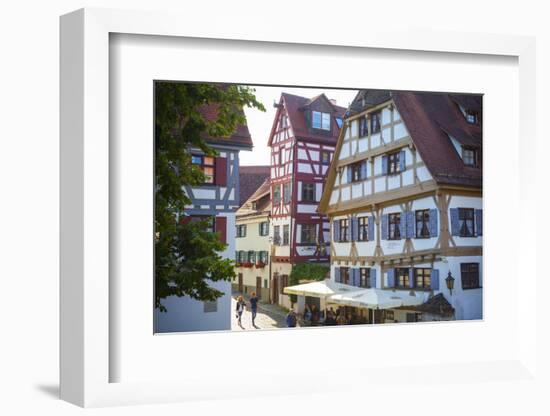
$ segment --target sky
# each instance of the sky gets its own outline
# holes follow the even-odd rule
[[[252,137],[254,147],[252,151],[240,151],[240,165],[268,165],[270,152],[267,143],[276,111],[273,105],[274,101],[278,103],[282,92],[286,92],[292,94],[310,98],[323,93],[330,99],[335,99],[337,105],[347,108],[357,93],[357,90],[326,89],[306,88],[282,87],[278,86],[274,87],[256,86],[256,98],[267,108],[265,113],[255,109],[246,108],[245,112],[247,119],[248,127]]]

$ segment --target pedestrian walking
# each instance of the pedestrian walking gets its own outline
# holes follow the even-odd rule
[[[297,320],[296,313],[292,310],[290,310],[286,317],[286,322],[288,327],[291,328],[296,327]]]
[[[252,292],[251,294],[250,303],[252,318],[252,324],[256,329],[255,320],[257,313],[257,308],[259,300],[257,296],[256,297],[256,292]]]
[[[236,317],[238,321],[238,325],[242,328],[242,324],[241,319],[242,319],[242,315],[245,309],[245,302],[242,295],[237,298],[236,309]]]

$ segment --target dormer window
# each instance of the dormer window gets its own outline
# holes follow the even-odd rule
[[[470,124],[478,124],[478,114],[476,111],[466,110],[465,113],[466,121]]]
[[[331,128],[330,123],[330,114],[316,111],[312,111],[312,128],[330,131]]]
[[[477,167],[477,152],[475,148],[462,147],[462,157],[463,161],[466,166],[475,167]]]

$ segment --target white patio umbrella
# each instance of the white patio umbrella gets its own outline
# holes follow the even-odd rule
[[[329,279],[326,279],[322,281],[318,281],[285,287],[283,291],[286,294],[291,294],[305,296],[321,297],[323,298],[334,295],[350,293],[357,290],[357,287],[335,282]]]
[[[334,303],[345,306],[360,307],[374,309],[390,309],[405,306],[417,306],[425,302],[426,293],[412,292],[401,290],[386,290],[370,288],[370,289],[357,290],[349,293],[342,293],[331,295],[328,300]]]

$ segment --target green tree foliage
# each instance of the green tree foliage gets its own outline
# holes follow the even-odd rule
[[[155,89],[155,305],[162,311],[167,311],[161,300],[171,295],[186,296],[203,301],[214,300],[224,294],[209,286],[206,277],[212,281],[229,280],[235,277],[232,260],[222,258],[219,254],[227,246],[220,242],[217,234],[208,231],[208,220],[196,221],[185,221],[184,207],[192,202],[184,191],[183,185],[199,186],[206,180],[201,170],[191,163],[191,148],[199,149],[206,155],[215,157],[217,153],[207,142],[207,138],[223,139],[232,136],[238,125],[246,122],[243,108],[252,107],[265,111],[263,105],[255,99],[254,89],[245,86],[171,82],[155,82]],[[212,120],[203,116],[205,106],[215,106],[217,117]]]
[[[330,272],[330,268],[328,265],[311,263],[298,263],[293,265],[292,270],[289,276],[289,282],[290,286],[299,284],[301,280],[319,281],[323,280],[329,276]],[[296,295],[290,295],[291,302],[295,303],[297,299]]]

